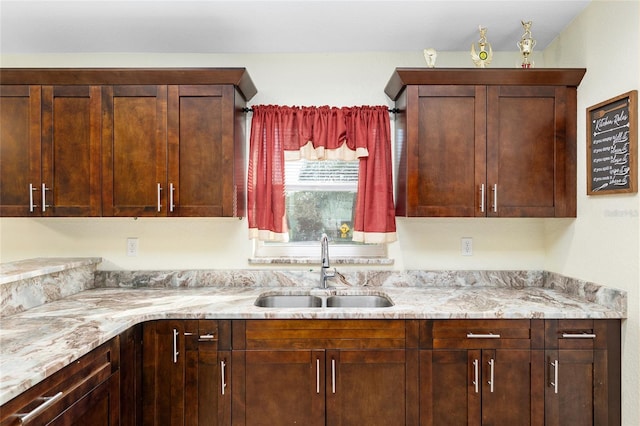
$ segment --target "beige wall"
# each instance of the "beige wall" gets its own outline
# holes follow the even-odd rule
[[[399,242],[391,244],[389,251],[397,269],[545,269],[623,289],[629,293],[629,319],[625,321],[623,333],[623,425],[640,425],[639,296],[640,232],[638,228],[639,195],[586,197],[585,192],[585,107],[639,87],[638,43],[639,19],[638,1],[601,1],[595,0],[544,53],[535,55],[536,67],[587,67],[588,71],[579,90],[578,120],[578,219],[398,219]],[[105,259],[101,269],[136,269],[247,268],[252,246],[246,235],[246,220],[231,219],[69,218],[25,219],[1,218],[0,223],[0,262],[40,256],[100,256]],[[246,66],[259,91],[251,104],[341,105],[392,104],[382,91],[395,67],[424,67],[422,52],[390,53],[381,52],[354,54],[279,55],[152,55],[148,54],[0,55],[0,67],[195,67]],[[472,67],[465,45],[460,52],[440,52],[438,67]],[[492,67],[513,67],[518,61],[517,52],[496,52]],[[460,256],[460,237],[474,237],[474,256]],[[126,257],[126,237],[139,237],[139,257]]]
[[[640,425],[640,419],[640,226],[640,197],[636,194],[593,196],[586,196],[586,108],[631,90],[640,90],[640,1],[624,1],[599,0],[592,3],[544,52],[544,60],[547,67],[584,67],[588,70],[579,88],[578,99],[578,218],[569,224],[559,224],[549,221],[546,225],[546,256],[545,269],[571,276],[623,289],[628,292],[628,319],[623,326],[623,425]],[[598,31],[605,27],[606,32]]]

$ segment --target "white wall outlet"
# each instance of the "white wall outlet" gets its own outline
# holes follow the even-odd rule
[[[130,257],[134,257],[138,255],[138,238],[127,238],[126,254]]]
[[[464,256],[472,256],[473,254],[473,239],[470,237],[465,237],[461,238],[461,255]]]

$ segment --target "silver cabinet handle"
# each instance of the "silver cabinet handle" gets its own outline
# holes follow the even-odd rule
[[[159,183],[157,183],[157,212],[160,212],[161,210],[162,205],[161,204],[161,190],[162,192],[161,184]]]
[[[47,207],[51,207],[50,206],[46,204],[46,191],[50,190],[50,188],[47,188],[45,183],[42,183],[41,188],[42,188],[41,192],[42,204],[42,212],[45,212]]]
[[[550,365],[554,367],[554,381],[550,383],[552,384],[550,385],[554,387],[554,393],[557,394],[558,392],[558,387],[559,367],[559,362],[560,361],[556,360],[555,361],[550,363]]]
[[[490,359],[488,363],[490,367],[490,378],[488,382],[488,383],[490,386],[490,392],[493,393],[494,391],[494,371],[495,361],[492,357],[492,359]]]
[[[481,198],[480,205],[480,210],[483,214],[485,211],[485,184],[483,183],[480,188],[480,200]]]
[[[497,213],[498,194],[497,188],[497,184],[494,184],[493,187],[493,206],[492,206],[494,214],[495,213]]]
[[[499,334],[495,334],[491,333],[485,334],[467,333],[466,337],[471,339],[475,339],[494,338],[498,339],[502,336]]]
[[[479,361],[475,358],[473,362],[474,370],[474,378],[473,383],[475,387],[475,393],[479,393]]]
[[[215,338],[214,334],[204,334],[199,336],[199,341],[210,341],[215,340]]]
[[[178,353],[178,344],[177,339],[179,334],[178,330],[174,328],[173,331],[173,363],[177,363],[179,351]]]
[[[29,186],[29,209],[30,213],[33,213],[35,208],[37,205],[34,204],[34,201],[33,192],[37,190],[37,188],[35,188],[33,184],[30,183]]]
[[[316,360],[316,393],[319,394],[320,392],[320,360],[318,357]]]
[[[222,360],[221,363],[221,395],[225,395],[225,388],[227,387],[226,378],[226,364],[224,360]]]
[[[61,391],[50,397],[42,397],[43,403],[38,406],[31,411],[27,413],[22,414],[17,414],[20,424],[25,424],[29,422],[57,401],[64,395]]]
[[[570,338],[577,339],[594,339],[596,338],[596,334],[584,333],[563,333],[561,338],[567,338],[572,339]]]
[[[170,212],[173,212],[175,208],[174,199],[174,195],[175,187],[172,182],[171,184],[170,182],[169,195],[169,208]]]
[[[335,359],[332,359],[331,362],[331,367],[332,387],[332,393],[335,394],[336,392],[336,376],[335,363]]]

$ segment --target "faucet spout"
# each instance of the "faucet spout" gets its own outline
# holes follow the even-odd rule
[[[327,279],[335,277],[335,272],[329,272],[330,264],[329,258],[328,239],[327,234],[323,233],[320,240],[321,246],[321,257],[320,280],[320,288],[327,288]]]

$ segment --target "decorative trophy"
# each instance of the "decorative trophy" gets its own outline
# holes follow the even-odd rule
[[[471,56],[473,61],[478,68],[484,68],[491,63],[492,58],[493,54],[491,45],[487,42],[486,35],[487,28],[479,26],[480,38],[477,43],[478,47],[478,51],[476,53],[476,44],[472,42],[471,51]]]
[[[437,51],[433,48],[428,48],[423,50],[425,60],[428,68],[435,68],[435,65],[437,57]]]
[[[534,68],[534,63],[528,59],[536,44],[536,40],[532,38],[531,29],[532,21],[524,22],[526,21],[521,21],[523,27],[525,31],[517,45],[523,57],[521,68]]]

